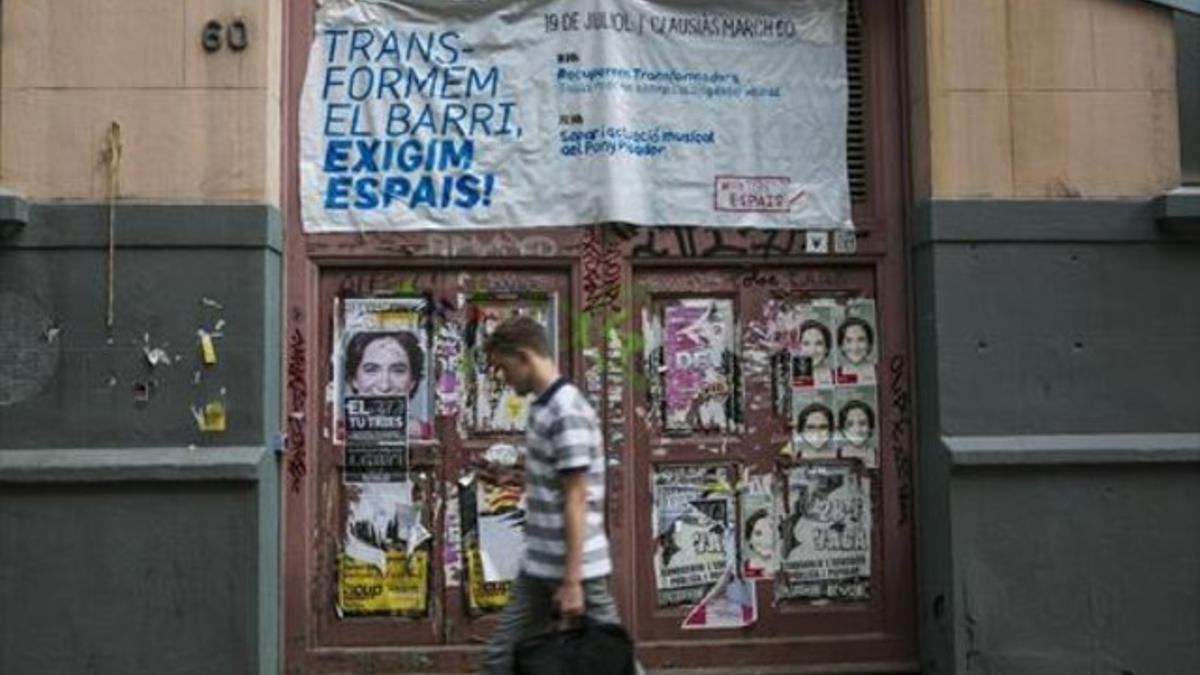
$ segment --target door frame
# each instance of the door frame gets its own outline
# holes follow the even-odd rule
[[[894,585],[886,611],[888,647],[855,651],[865,668],[916,672],[915,451],[915,408],[908,205],[905,15],[903,0],[865,0],[866,61],[868,201],[854,207],[859,251],[850,258],[805,256],[793,232],[690,230],[686,228],[632,228],[616,224],[526,231],[558,242],[561,252],[577,246],[569,256],[525,249],[516,236],[502,256],[524,267],[569,270],[577,306],[614,316],[630,304],[623,292],[638,269],[696,266],[696,257],[707,252],[719,266],[798,265],[822,267],[849,262],[876,266],[879,320],[888,332],[889,357],[881,361],[880,403],[892,417],[883,434],[881,470],[893,472],[884,486],[885,509],[880,527],[897,559],[908,559],[909,573],[887,582]],[[448,646],[361,650],[317,645],[311,607],[326,600],[315,596],[312,523],[319,506],[315,486],[323,394],[318,385],[328,355],[320,352],[319,276],[323,268],[401,265],[412,270],[479,269],[496,263],[470,237],[444,233],[324,234],[309,238],[301,229],[299,197],[299,103],[313,27],[315,2],[309,1],[283,3],[281,203],[284,222],[283,417],[287,442],[281,480],[281,574],[282,646],[286,673],[379,669],[460,672],[472,669],[477,648]],[[633,525],[635,462],[626,461],[610,474],[609,526],[619,533],[612,545],[617,574],[629,579],[637,568],[635,537],[645,537]],[[830,644],[798,640],[756,642],[715,633],[702,644],[734,651],[734,663],[762,653],[789,663],[848,663]],[[679,649],[695,641],[655,640],[639,645],[651,662],[711,666],[711,651]],[[611,406],[635,410],[633,387],[622,387],[619,402],[602,402],[604,420],[613,419]],[[614,588],[627,620],[632,619],[635,585],[623,582]],[[605,345],[602,325],[590,325],[590,345]],[[630,436],[634,415],[621,414],[622,435]],[[623,370],[614,365],[605,371],[606,389]],[[628,314],[619,326],[627,332],[636,328]],[[573,365],[579,378],[587,363]],[[647,255],[656,251],[671,252],[670,256]],[[615,429],[605,429],[610,444]],[[848,641],[851,652],[861,646]]]

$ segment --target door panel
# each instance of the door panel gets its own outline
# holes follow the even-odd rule
[[[318,549],[313,603],[321,642],[329,646],[350,647],[468,643],[485,639],[497,609],[503,606],[508,584],[481,582],[473,529],[462,525],[462,500],[473,506],[475,483],[467,480],[488,463],[489,448],[523,446],[528,397],[520,397],[494,380],[484,366],[482,343],[494,325],[508,316],[529,315],[545,322],[565,373],[572,363],[566,307],[570,296],[569,273],[522,269],[451,273],[442,271],[420,272],[370,268],[330,268],[321,278],[321,353],[331,356],[323,367],[319,391],[329,392],[321,409],[318,451]],[[343,479],[347,446],[336,415],[338,345],[348,307],[362,307],[368,299],[386,308],[409,300],[421,304],[421,339],[427,383],[417,391],[427,399],[410,403],[409,467],[416,487],[414,501],[424,506],[424,523],[432,538],[426,558],[420,560],[427,574],[428,603],[423,611],[397,612],[366,608],[355,614],[344,608],[353,597],[380,591],[384,578],[339,584],[339,575],[358,580],[369,577],[344,554],[349,503],[357,488]],[[454,542],[447,539],[447,511],[460,514]],[[427,410],[429,424],[421,424],[416,410]]]

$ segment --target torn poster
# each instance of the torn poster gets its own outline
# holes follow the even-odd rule
[[[468,612],[474,616],[501,610],[507,605],[512,585],[512,581],[486,582],[479,540],[477,497],[477,478],[469,474],[459,481],[460,486],[458,491],[462,549],[465,563],[467,577],[465,591],[465,596]]]
[[[875,367],[878,360],[878,348],[875,302],[869,298],[855,298],[847,301],[839,313],[840,319],[837,330],[838,362],[836,377],[839,384],[870,384],[876,381]]]
[[[771,474],[747,476],[739,485],[739,533],[741,540],[741,576],[746,579],[772,578],[778,565],[778,554],[776,542],[777,523],[774,510],[773,478]]]
[[[781,527],[781,567],[775,583],[777,599],[836,599],[859,600],[868,598],[871,569],[871,511],[869,478],[857,476],[849,465],[810,465],[788,469],[785,474],[784,499],[785,510]]]
[[[822,299],[807,303],[781,305],[775,317],[775,338],[777,347],[792,354],[792,387],[826,386],[833,383],[833,370],[836,360],[831,351],[832,341],[832,331],[838,311],[837,305],[831,300]]]
[[[655,472],[652,479],[654,501],[655,571],[660,606],[695,602],[702,598],[708,586],[719,580],[724,571],[736,558],[736,550],[733,520],[733,492],[728,479],[728,469],[723,466],[688,465],[664,467]],[[684,589],[688,592],[663,593]]]
[[[878,466],[877,413],[877,394],[875,385],[850,385],[836,387],[835,392],[837,427],[836,441],[841,458],[861,460],[869,469]]]
[[[733,305],[731,299],[691,298],[671,302],[663,308],[665,426],[670,431],[720,431],[728,429],[733,419],[734,390],[736,383],[732,366],[734,331]]]
[[[834,402],[834,389],[830,386],[816,388],[795,388],[792,393],[794,412],[794,430],[792,450],[799,459],[830,459],[836,457]]]
[[[208,433],[218,433],[226,431],[227,421],[225,404],[220,400],[213,400],[200,407],[192,407],[192,414],[200,431]]]
[[[557,297],[552,295],[538,299],[522,298],[518,296],[494,295],[483,301],[472,300],[467,308],[467,324],[464,337],[469,357],[463,361],[470,382],[467,397],[469,421],[473,430],[479,432],[524,431],[532,396],[522,396],[498,379],[488,367],[484,346],[487,339],[499,324],[510,317],[527,316],[546,326],[552,353],[557,356]]]
[[[423,521],[425,515],[423,505],[414,501],[414,484],[408,481],[347,484],[349,503],[343,547],[339,557],[338,610],[346,614],[388,614],[421,615],[426,612],[428,596],[428,568],[432,536]]]
[[[457,481],[445,481],[445,507],[443,513],[443,529],[442,550],[443,576],[446,587],[460,587],[463,564],[461,522],[458,493],[459,487]]]
[[[404,396],[368,396],[348,395],[343,397],[346,442],[344,480],[351,482],[404,480],[408,471],[408,398]]]
[[[681,626],[684,629],[720,629],[743,628],[753,625],[757,620],[758,615],[755,582],[741,578],[737,575],[733,566],[729,566],[716,584],[687,614]]]
[[[434,350],[437,368],[436,407],[438,415],[449,416],[457,415],[460,410],[460,384],[461,376],[459,370],[463,349],[460,327],[453,319],[447,319],[438,326],[435,336],[435,346]]]
[[[409,435],[413,438],[424,439],[432,438],[432,421],[430,399],[430,361],[428,357],[429,333],[427,329],[426,301],[419,298],[347,298],[334,301],[341,304],[341,314],[335,303],[334,350],[332,356],[333,378],[335,389],[334,414],[334,442],[340,444],[346,441],[344,402],[346,396],[405,396],[408,400]]]
[[[523,481],[518,469],[501,468],[492,471],[493,464],[487,472],[482,471],[476,482],[476,502],[478,513],[477,524],[479,548],[484,578],[486,582],[499,582],[515,580],[518,574],[524,546],[525,513]]]

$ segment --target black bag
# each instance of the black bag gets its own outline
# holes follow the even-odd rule
[[[633,645],[628,635],[621,625],[602,623],[586,620],[579,627],[544,634],[520,641],[515,648],[515,675],[634,675]]]

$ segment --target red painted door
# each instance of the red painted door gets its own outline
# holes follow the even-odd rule
[[[312,27],[312,6],[288,3],[286,165],[286,414],[288,437],[284,502],[284,647],[287,672],[470,672],[505,596],[504,583],[490,583],[478,552],[482,518],[501,517],[514,503],[506,450],[522,442],[522,404],[490,381],[478,358],[481,336],[501,317],[519,313],[541,319],[554,339],[560,364],[592,399],[602,417],[609,468],[608,522],[616,566],[616,595],[647,666],[711,667],[726,673],[739,665],[860,664],[867,668],[915,671],[912,538],[912,429],[909,303],[901,146],[899,2],[877,2],[853,13],[851,155],[857,237],[817,253],[803,232],[713,230],[681,227],[637,228],[619,224],[500,232],[306,235],[299,228],[297,196],[297,104]],[[405,498],[420,506],[405,541],[420,543],[381,562],[380,573],[345,563],[347,525],[364,492],[346,479],[349,454],[335,393],[345,382],[347,309],[379,302],[378,321],[416,327],[421,379],[409,400]],[[682,624],[748,621],[735,604],[707,603],[703,616],[692,611],[722,578],[731,540],[736,561],[768,548],[789,573],[753,583],[757,616],[746,626],[693,631]],[[838,329],[869,307],[872,389],[862,368],[847,375],[822,368],[805,345],[805,319],[825,321],[824,348],[829,355],[866,336],[864,329]],[[806,446],[824,427],[830,438],[871,437],[868,443]],[[869,415],[850,403],[870,398]],[[765,508],[767,528],[750,519]]]

